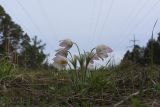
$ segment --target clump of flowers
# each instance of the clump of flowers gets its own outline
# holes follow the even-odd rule
[[[72,68],[76,70],[77,71],[79,69],[85,72],[83,73],[86,74],[86,71],[89,70],[93,70],[94,68],[94,61],[97,60],[101,60],[99,59],[103,60],[107,58],[108,57],[108,53],[110,53],[114,51],[109,47],[103,44],[101,45],[99,45],[94,48],[89,52],[87,52],[81,53],[79,48],[77,44],[70,39],[65,39],[58,42],[60,42],[59,44],[60,48],[56,50],[55,58],[53,58],[54,64],[53,62],[54,67],[55,67],[60,70],[63,69],[65,69],[67,66],[68,65],[71,70]],[[75,55],[73,56],[69,50],[73,47],[74,44],[77,47],[79,55]],[[68,58],[68,55],[70,55],[70,58]]]
[[[63,69],[65,69],[68,63],[67,57],[68,55],[69,50],[68,52],[68,50],[73,46],[73,42],[69,39],[65,39],[65,40],[58,41],[60,42],[59,46],[61,46],[61,48],[56,50],[55,58],[53,58],[54,64],[53,62],[54,67],[60,70]]]

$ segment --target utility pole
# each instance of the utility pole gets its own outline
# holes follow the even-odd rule
[[[136,42],[140,40],[138,40],[134,37],[136,36],[134,35],[132,40],[129,41],[133,42],[133,45],[129,47],[133,47],[133,62],[135,62],[135,54],[134,50],[136,46]]]
[[[133,42],[133,45],[131,47],[135,48],[136,44],[136,42],[140,40],[137,40],[136,39],[134,34],[133,38],[134,39],[129,41]]]

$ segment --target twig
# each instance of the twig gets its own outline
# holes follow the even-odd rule
[[[139,94],[140,94],[141,91],[137,91],[137,92],[130,95],[124,99],[119,102],[115,104],[114,103],[114,107],[117,107],[123,103],[131,98],[131,97],[136,96]],[[144,92],[148,90],[149,89],[146,89],[141,92]]]
[[[153,102],[151,107],[153,107],[157,104],[156,100],[156,98]]]

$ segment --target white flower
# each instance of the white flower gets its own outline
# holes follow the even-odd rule
[[[99,60],[99,58],[97,54],[95,53],[96,54],[92,53],[90,63],[93,64],[94,62],[94,60]]]
[[[85,70],[87,66],[87,70],[94,70],[95,68],[93,63],[89,63],[86,67],[86,62],[83,63],[83,68],[85,68]]]
[[[87,69],[90,70],[95,70],[95,68],[93,64],[89,63]]]
[[[55,56],[59,56],[58,55],[66,57],[68,56],[68,50],[64,49],[66,48],[61,48],[57,50],[56,49],[56,53]]]
[[[94,60],[99,60],[99,58],[97,54],[93,52],[85,52],[85,54],[86,62],[89,63],[93,64],[94,62]]]
[[[103,58],[107,58],[108,57],[108,53],[110,53],[114,51],[109,47],[105,45],[100,45],[96,47],[96,52],[97,56],[103,60]]]
[[[64,49],[68,50],[73,46],[73,42],[69,39],[63,39],[65,40],[61,40],[59,46],[64,47]]]
[[[60,70],[65,68],[66,67],[68,63],[67,58],[63,56],[58,55],[53,59],[54,63],[53,62],[54,67],[55,67]]]

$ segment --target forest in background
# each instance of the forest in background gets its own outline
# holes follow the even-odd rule
[[[38,36],[36,36],[32,38],[24,31],[23,30],[20,25],[16,24],[12,19],[5,11],[1,5],[0,7],[0,58],[7,56],[10,60],[11,62],[20,67],[31,68],[37,68],[43,66],[43,65],[48,62],[45,62],[48,55],[49,54],[44,53],[44,51],[46,44],[41,41],[43,40],[38,39]]]
[[[153,38],[152,34],[150,39],[145,46],[142,47],[137,44],[136,43],[131,51],[127,51],[124,57],[119,65],[112,65],[111,61],[111,66],[105,67],[101,67],[95,70],[87,72],[88,74],[85,78],[85,82],[82,77],[83,77],[83,71],[78,71],[80,76],[77,76],[77,72],[74,70],[65,70],[59,71],[47,62],[47,58],[48,54],[44,53],[45,48],[46,44],[42,40],[38,39],[38,35],[32,38],[22,29],[20,25],[16,24],[12,19],[5,11],[1,5],[0,8],[0,106],[4,107],[13,106],[19,106],[23,107],[34,106],[69,107],[81,107],[100,106],[129,107],[127,106],[136,107],[160,107],[160,71],[159,67],[160,63],[160,33],[157,34],[157,38]]]

